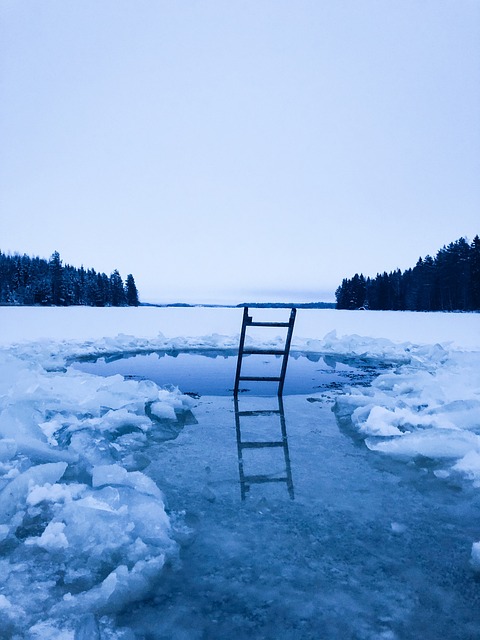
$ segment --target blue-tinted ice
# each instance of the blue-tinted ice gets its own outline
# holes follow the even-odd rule
[[[470,542],[479,534],[480,506],[474,491],[454,485],[440,486],[426,462],[407,467],[373,453],[358,444],[336,422],[328,402],[308,402],[304,396],[289,396],[284,399],[289,455],[295,497],[292,501],[286,483],[253,484],[242,502],[233,399],[203,397],[194,411],[199,424],[185,427],[177,439],[162,445],[148,472],[168,496],[168,508],[190,527],[190,531],[180,530],[177,535],[183,546],[180,564],[169,567],[151,601],[140,604],[119,618],[118,623],[132,628],[140,638],[333,639],[472,639],[480,637],[479,585],[469,566]],[[280,447],[251,450],[244,470],[279,478],[285,471],[284,451]],[[277,415],[243,417],[244,435],[251,440],[279,439]],[[276,398],[242,398],[243,410],[276,409]]]
[[[118,617],[118,626],[130,628],[138,638],[234,639],[253,638],[298,640],[339,639],[476,639],[480,637],[479,585],[469,564],[471,545],[480,527],[480,502],[474,489],[454,481],[439,483],[433,462],[420,458],[408,465],[369,451],[356,437],[347,420],[334,417],[332,396],[346,384],[367,384],[374,374],[372,367],[302,358],[290,359],[283,407],[276,398],[240,394],[237,408],[228,393],[235,358],[213,358],[180,354],[174,359],[182,373],[177,382],[183,390],[202,394],[194,411],[198,424],[186,425],[176,439],[157,444],[147,453],[152,464],[145,470],[165,492],[181,549],[180,562],[169,565],[151,598]],[[169,359],[149,356],[153,367]],[[189,367],[197,373],[194,381],[184,376]],[[130,375],[145,375],[145,370],[130,368]],[[202,395],[216,383],[216,395]],[[209,366],[217,379],[209,379]]]

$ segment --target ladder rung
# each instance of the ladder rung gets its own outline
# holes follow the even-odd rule
[[[285,350],[271,349],[244,349],[242,354],[253,355],[285,355],[286,351]]]
[[[291,323],[287,322],[263,322],[247,321],[246,325],[250,326],[265,327],[289,327]]]
[[[266,381],[277,382],[281,380],[281,377],[268,377],[248,376],[240,376],[238,379],[241,381]]]
[[[244,476],[243,481],[248,484],[258,483],[281,482],[288,482],[289,480],[287,477],[273,478],[263,475],[257,475],[255,476]]]
[[[250,442],[240,442],[238,446],[245,448],[265,448],[284,447],[284,441],[276,442]]]
[[[267,415],[280,414],[280,410],[253,410],[249,411],[240,411],[238,412],[238,416],[252,416]]]

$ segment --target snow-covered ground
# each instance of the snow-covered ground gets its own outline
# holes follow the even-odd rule
[[[16,342],[35,341],[40,339],[90,341],[122,334],[142,338],[155,339],[160,332],[168,338],[191,336],[210,336],[214,334],[233,336],[238,333],[243,309],[229,308],[158,308],[154,307],[102,308],[68,307],[63,308],[41,307],[0,307],[0,344],[8,345]],[[410,312],[374,312],[301,309],[297,314],[295,336],[322,339],[334,329],[339,337],[357,334],[364,337],[383,338],[396,342],[411,342],[417,344],[452,343],[455,347],[480,350],[480,314],[462,314]],[[285,310],[251,309],[254,318],[280,318],[289,312]]]
[[[148,381],[125,380],[120,376],[103,378],[74,370],[67,364],[78,356],[143,352],[158,349],[217,349],[237,347],[241,309],[173,308],[137,308],[117,309],[4,307],[0,309],[0,537],[1,550],[0,627],[5,638],[52,639],[140,637],[127,628],[118,629],[112,618],[135,602],[145,600],[162,578],[163,568],[177,563],[179,550],[191,533],[185,518],[165,509],[165,495],[152,478],[149,451],[178,434],[183,425],[196,421],[194,401],[177,390],[165,390]],[[410,464],[421,458],[431,460],[435,480],[446,485],[464,481],[470,488],[480,487],[480,314],[442,314],[387,312],[344,312],[329,310],[299,310],[293,346],[297,351],[340,355],[392,363],[393,368],[378,376],[370,387],[344,389],[335,398],[334,412],[340,424],[354,430],[371,452]],[[262,345],[280,344],[277,331],[253,335],[252,341]],[[256,318],[282,318],[288,312],[280,310],[252,310]],[[480,545],[472,537],[471,570],[480,569]]]

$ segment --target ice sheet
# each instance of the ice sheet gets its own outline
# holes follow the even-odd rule
[[[156,349],[231,349],[237,346],[239,313],[232,309],[199,337],[190,319],[174,324],[179,312],[169,316],[170,327],[161,326],[161,314],[118,313],[92,314],[88,309],[65,314],[63,310],[0,309],[4,321],[0,357],[0,528],[2,591],[0,595],[0,627],[8,637],[43,638],[127,638],[129,633],[112,623],[114,616],[156,589],[167,568],[176,564],[180,546],[191,539],[187,520],[166,510],[161,474],[158,487],[150,473],[154,447],[178,435],[191,414],[192,401],[178,390],[160,389],[150,381],[125,380],[120,376],[103,378],[72,370],[67,363],[73,358],[89,355],[147,352]],[[371,387],[344,389],[336,398],[335,412],[341,426],[364,441],[373,456],[432,469],[437,486],[465,483],[476,491],[480,482],[480,385],[479,316],[474,314],[409,314],[412,337],[407,341],[406,315],[373,316],[360,312],[347,315],[310,315],[320,321],[308,338],[295,338],[295,347],[312,354],[361,356],[394,365],[392,370],[379,376]],[[470,530],[471,571],[480,567],[478,533]],[[207,481],[199,496],[209,504],[218,504],[218,489]],[[265,339],[254,337],[251,343],[275,347],[283,338],[272,334]],[[393,536],[403,535],[406,526],[397,518],[388,524]],[[197,329],[205,329],[213,311],[190,315],[202,321]],[[139,321],[139,334],[115,333],[120,326],[133,328]],[[226,537],[225,554],[235,551],[235,536]],[[165,484],[173,492],[178,478]],[[86,319],[102,319],[92,327]],[[109,328],[107,318],[118,318]],[[67,317],[79,320],[64,324]],[[182,491],[189,491],[184,478]]]
[[[177,390],[164,390],[147,381],[126,381],[120,376],[103,378],[70,370],[64,373],[47,371],[34,358],[21,360],[4,351],[0,355],[2,394],[0,398],[0,523],[2,586],[0,605],[0,628],[11,637],[46,638],[72,638],[85,624],[83,616],[92,613],[112,614],[129,603],[143,597],[160,577],[165,563],[175,558],[177,551],[162,493],[152,479],[140,471],[148,462],[148,440],[168,438],[172,428],[191,407],[192,401]],[[162,406],[164,411],[149,412],[149,406]]]

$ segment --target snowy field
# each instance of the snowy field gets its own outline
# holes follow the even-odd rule
[[[197,490],[189,481],[213,463],[208,462],[216,446],[213,435],[233,411],[225,398],[196,401],[177,390],[160,389],[150,380],[125,380],[122,376],[102,377],[74,370],[69,363],[80,357],[168,350],[232,349],[238,345],[241,309],[171,308],[131,308],[119,309],[2,307],[0,311],[0,538],[1,550],[0,627],[3,638],[50,639],[223,638],[233,629],[235,637],[281,637],[282,627],[268,630],[267,608],[288,605],[296,610],[283,628],[285,638],[314,638],[317,614],[333,604],[312,596],[305,571],[296,584],[292,578],[304,561],[288,553],[284,565],[269,558],[287,584],[297,585],[281,604],[273,593],[251,615],[234,613],[215,622],[219,627],[201,627],[196,598],[175,599],[184,554],[189,553],[198,578],[194,591],[209,576],[208,594],[246,589],[246,576],[239,581],[237,564],[228,584],[201,552],[206,536],[195,541],[198,513],[209,523],[209,537],[216,536],[226,560],[246,555],[234,521],[239,509],[225,461],[237,456],[220,443],[217,456],[221,473],[217,484],[202,479],[198,498],[212,509],[200,509],[192,521],[184,496]],[[368,386],[346,387],[332,394],[286,399],[295,420],[291,428],[295,455],[306,457],[313,444],[312,415],[304,407],[333,414],[346,434],[336,447],[362,446],[347,451],[336,466],[354,458],[357,466],[344,468],[344,478],[352,474],[366,487],[374,482],[364,460],[386,461],[407,472],[418,465],[438,491],[467,491],[472,511],[459,499],[469,531],[453,561],[472,602],[480,559],[480,519],[475,531],[476,495],[480,485],[480,314],[449,314],[299,310],[292,348],[299,354],[334,355],[389,366]],[[341,619],[358,616],[358,626],[340,627],[336,621],[321,618],[331,637],[392,639],[440,636],[415,633],[393,604],[395,589],[387,603],[375,603],[388,611],[376,616],[352,596],[353,576],[333,609]],[[298,474],[297,506],[266,500],[245,519],[253,532],[259,513],[271,512],[274,502],[290,530],[313,515],[298,509],[314,504],[316,493]],[[480,622],[464,603],[458,603],[464,626],[456,632],[441,624],[436,630],[445,638],[479,638]],[[403,524],[392,511],[388,526],[397,538],[415,526],[407,514]],[[252,334],[252,343],[268,346],[282,343],[275,332]],[[284,319],[287,310],[252,310],[255,319]],[[372,524],[358,534],[367,548],[379,533]],[[348,565],[345,559],[336,566],[334,553],[329,558],[332,581]],[[309,572],[320,569],[311,549],[304,549]],[[331,473],[318,473],[329,488],[324,499],[335,494]],[[211,421],[211,429],[200,442],[194,429]],[[350,527],[345,534],[356,551],[359,539]],[[404,513],[410,504],[401,490],[396,497]],[[458,583],[452,578],[450,605],[453,610]],[[390,557],[401,566],[402,558],[397,544]],[[329,427],[328,438],[339,438],[337,427]],[[419,514],[423,507],[411,492],[411,500]],[[286,533],[278,533],[280,543],[289,544]],[[414,597],[399,606],[412,609]],[[229,531],[218,520],[232,521]],[[354,504],[343,504],[344,511],[353,511]],[[313,600],[308,610],[303,595]],[[345,483],[345,494],[356,489]],[[437,535],[432,524],[431,542]]]
[[[69,307],[63,308],[34,307],[28,309],[21,307],[1,307],[0,312],[1,333],[0,344],[8,345],[16,342],[35,341],[40,339],[89,341],[123,334],[140,338],[156,339],[160,333],[169,338],[192,336],[210,336],[214,334],[233,336],[238,334],[243,309],[227,308],[156,308],[152,307],[106,308]],[[339,336],[358,335],[373,338],[385,338],[394,342],[411,342],[417,344],[447,343],[460,348],[480,350],[480,314],[462,314],[407,312],[374,312],[301,309],[297,315],[295,335],[300,337],[322,339],[334,329]],[[273,318],[282,317],[282,310],[251,309],[254,317]]]

